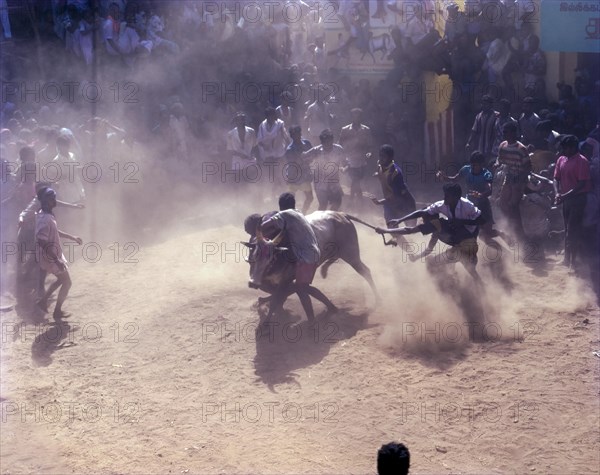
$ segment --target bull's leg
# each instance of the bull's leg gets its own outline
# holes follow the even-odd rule
[[[323,264],[321,267],[321,276],[324,278],[328,277],[327,276],[328,270],[330,266],[334,263],[335,263],[336,259],[330,259],[323,263]]]
[[[336,306],[318,289],[312,286],[308,286],[308,291],[309,295],[321,302],[326,306],[329,313],[333,313],[338,310]]]
[[[308,283],[304,284],[293,283],[289,288],[290,292],[295,292],[298,296],[302,306],[307,316],[308,321],[312,322],[315,318],[312,303],[310,296],[311,292],[311,287]]]
[[[370,269],[359,259],[356,261],[347,261],[352,267],[356,271],[367,281],[371,288],[375,296],[377,304],[381,303],[381,298],[378,292],[372,277]]]
[[[297,293],[303,308],[307,316],[308,321],[312,322],[315,318],[314,316],[314,312],[311,299],[308,290],[305,286],[299,286],[302,287],[297,289]]]
[[[301,303],[309,321],[314,321],[314,311],[310,297],[312,297],[324,304],[327,308],[328,313],[333,313],[337,311],[337,308],[321,291],[314,287],[306,284],[293,284],[290,288],[290,294],[294,292],[297,293]]]
[[[264,323],[270,322],[273,316],[278,312],[283,309],[283,305],[289,294],[288,293],[287,289],[284,289],[272,294],[268,313],[266,319]]]
[[[260,305],[271,302],[275,294],[282,291],[279,287],[274,286],[270,285],[262,285],[259,289],[271,295],[263,297],[258,297],[257,304]],[[294,292],[288,292],[284,300],[284,301]]]

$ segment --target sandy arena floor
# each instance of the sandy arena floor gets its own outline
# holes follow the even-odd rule
[[[25,324],[15,311],[2,313],[2,378],[1,473],[104,474],[130,473],[374,474],[377,448],[383,443],[398,439],[409,445],[413,474],[598,473],[600,465],[599,392],[599,360],[592,352],[600,348],[599,312],[584,285],[551,260],[548,269],[535,271],[521,263],[513,250],[503,256],[514,288],[510,293],[495,281],[484,258],[480,267],[487,283],[485,296],[475,305],[471,297],[453,298],[449,294],[472,291],[464,271],[458,268],[452,288],[445,295],[431,282],[423,262],[410,263],[401,250],[382,246],[381,238],[365,228],[358,229],[364,261],[370,266],[385,301],[377,309],[367,284],[345,263],[334,264],[326,281],[318,276],[314,282],[342,309],[338,315],[320,318],[317,326],[309,327],[295,295],[286,304],[286,315],[257,339],[255,332],[258,316],[253,306],[259,293],[247,287],[248,268],[238,241],[247,238],[239,227],[223,226],[171,236],[158,243],[122,250],[116,263],[114,251],[106,248],[97,264],[78,259],[72,266],[73,288],[64,309],[72,313],[67,325]],[[474,341],[464,318],[480,318],[487,341]]]

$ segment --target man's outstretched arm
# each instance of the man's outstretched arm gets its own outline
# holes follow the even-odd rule
[[[423,210],[417,210],[399,219],[390,220],[388,224],[395,225],[397,225],[405,221],[421,218],[428,215],[429,214],[427,211]]]
[[[406,235],[411,234],[415,234],[420,232],[419,225],[414,227],[394,228],[384,228],[378,227],[374,230],[379,234],[383,234],[387,233],[392,234]]]

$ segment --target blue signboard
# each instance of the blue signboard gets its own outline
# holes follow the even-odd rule
[[[568,1],[553,0],[541,0],[541,48],[545,51],[578,52],[600,53],[600,2],[596,0]]]

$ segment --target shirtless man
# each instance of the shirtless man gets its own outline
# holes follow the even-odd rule
[[[344,126],[341,131],[339,143],[343,147],[347,154],[348,168],[348,173],[351,179],[350,198],[351,202],[359,202],[362,197],[362,190],[361,183],[365,176],[367,167],[367,157],[371,147],[371,129],[362,123],[362,111],[359,107],[351,110],[352,118],[352,122],[348,125]]]

